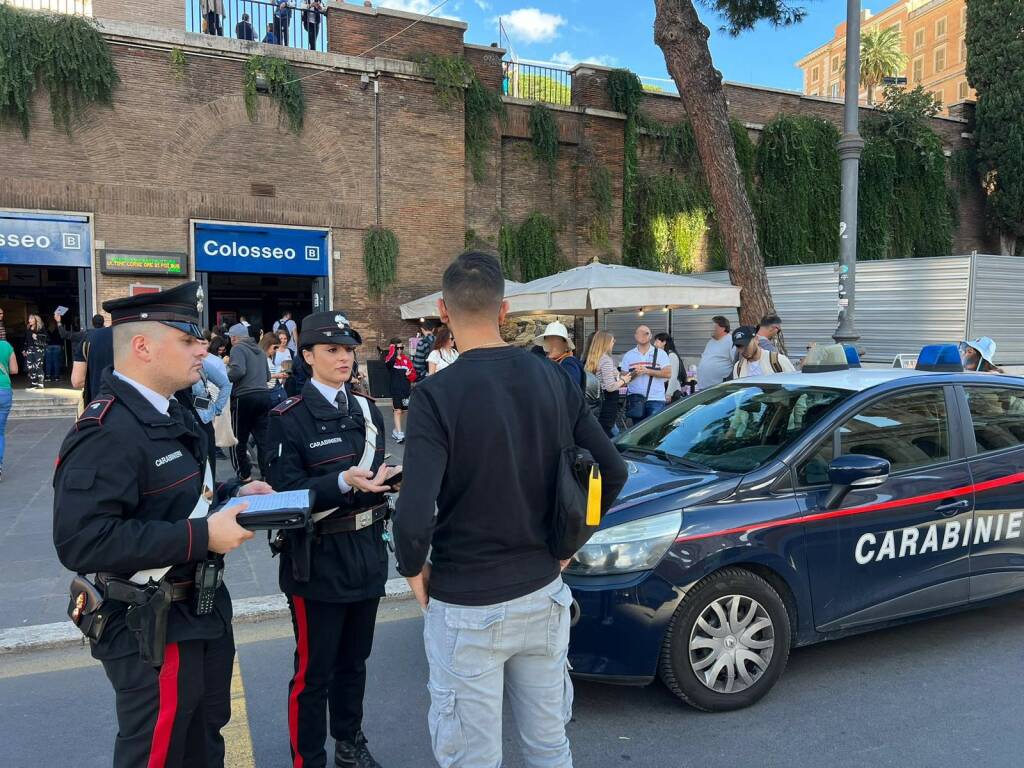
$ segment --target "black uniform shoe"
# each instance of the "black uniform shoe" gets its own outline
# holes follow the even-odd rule
[[[335,765],[339,768],[383,768],[369,752],[365,736],[360,730],[353,741],[344,741],[336,742]]]

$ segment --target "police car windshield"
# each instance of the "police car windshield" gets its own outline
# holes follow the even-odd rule
[[[616,442],[622,447],[661,456],[669,460],[676,458],[679,464],[703,466],[710,471],[745,473],[763,465],[799,437],[814,423],[853,392],[825,387],[736,382],[699,392],[657,415],[646,420],[619,438]]]

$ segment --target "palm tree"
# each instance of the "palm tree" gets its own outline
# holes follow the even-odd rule
[[[898,27],[891,26],[885,28],[875,27],[864,31],[861,36],[860,57],[860,83],[867,91],[867,99],[870,106],[873,102],[873,88],[882,83],[885,77],[898,75],[906,64],[907,58],[903,51],[902,36]]]

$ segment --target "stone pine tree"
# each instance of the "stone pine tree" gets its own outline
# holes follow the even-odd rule
[[[761,317],[774,309],[758,238],[754,213],[737,160],[731,134],[721,73],[714,66],[708,44],[709,30],[699,19],[693,0],[655,0],[656,12],[654,39],[661,49],[692,126],[699,157],[704,170],[727,260],[731,281],[741,288],[740,320],[745,324],[755,324]],[[802,9],[789,6],[784,0],[698,0],[721,16],[729,33],[737,35],[763,20],[780,27],[799,22],[804,14]]]
[[[967,78],[977,93],[975,138],[979,173],[983,187],[987,193],[987,210],[989,222],[999,235],[1001,252],[1005,255],[1024,254],[1021,243],[1024,239],[1024,1],[1016,0],[973,0],[967,3]]]

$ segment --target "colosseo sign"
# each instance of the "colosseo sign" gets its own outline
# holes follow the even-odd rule
[[[0,210],[0,263],[7,264],[78,267],[90,267],[92,260],[91,230],[88,217],[83,215],[6,211]]]
[[[196,270],[210,272],[237,272],[291,275],[324,276],[328,274],[328,231],[324,229],[294,228],[262,225],[193,222],[193,242]]]

